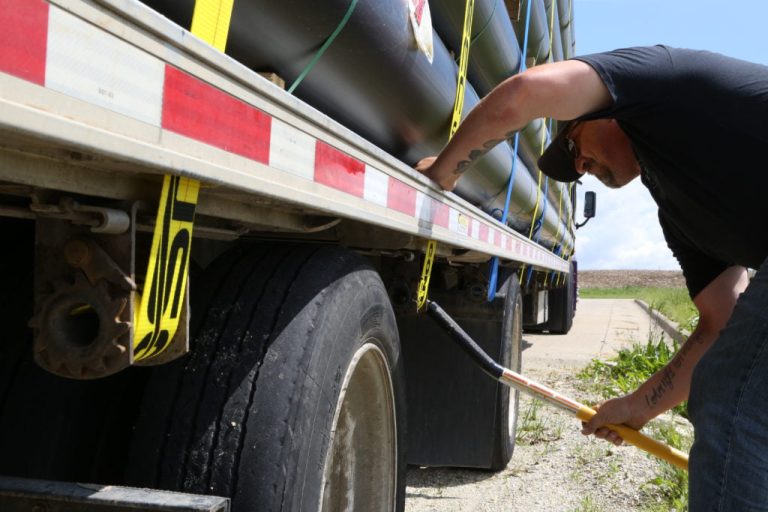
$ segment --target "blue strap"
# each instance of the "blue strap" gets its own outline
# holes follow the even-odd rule
[[[507,190],[504,209],[501,222],[505,226],[507,221],[516,168],[519,140],[519,131],[515,133],[512,164]],[[498,273],[499,259],[495,255],[491,260],[490,265],[490,277],[488,287],[488,302],[494,301],[498,279]],[[526,68],[525,61],[527,54],[527,50],[532,6],[531,0],[527,0],[527,8],[524,37],[519,72],[522,73]]]

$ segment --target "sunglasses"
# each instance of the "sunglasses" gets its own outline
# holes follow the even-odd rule
[[[574,161],[580,157],[580,150],[574,140],[570,138],[566,138],[566,147],[569,154]]]
[[[581,123],[575,123],[568,131],[568,136],[565,137],[566,148],[569,154],[574,161],[580,157],[581,153],[580,149],[573,138],[569,137],[575,130],[579,125]]]

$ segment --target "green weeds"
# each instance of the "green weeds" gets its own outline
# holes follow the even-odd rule
[[[667,342],[663,337],[656,339],[650,339],[645,343],[637,343],[626,349],[621,350],[616,357],[608,361],[593,360],[578,375],[590,391],[605,399],[625,394],[634,390],[651,375],[666,365],[679,348],[678,342]],[[677,322],[683,329],[692,330],[697,322],[696,311],[684,289],[656,289],[628,287],[621,289],[588,289],[579,291],[582,297],[640,298],[669,318]],[[648,512],[675,511],[687,510],[688,473],[659,460],[657,474],[642,487],[647,499],[644,509]],[[683,404],[673,409],[670,414],[652,421],[646,428],[651,436],[685,452],[689,451],[692,439],[688,429],[679,429],[680,417],[687,418],[686,408]]]
[[[602,512],[603,510],[595,501],[590,495],[583,497],[578,506],[573,512]]]
[[[648,496],[655,496],[655,500],[646,507],[647,512],[686,511],[688,498],[688,472],[665,462],[659,462],[659,469],[657,475],[644,485],[643,489]],[[649,424],[650,436],[663,441],[673,447],[685,452],[689,452],[692,442],[692,436],[681,433],[675,424],[675,418],[673,414],[671,422],[657,419]]]
[[[517,428],[516,442],[525,445],[533,445],[538,443],[547,439],[545,432],[546,428],[546,423],[539,413],[542,404],[539,400],[533,399],[529,403],[524,412],[522,419]]]
[[[634,390],[650,376],[665,366],[680,347],[676,341],[668,342],[662,337],[657,340],[650,339],[644,344],[635,344],[628,348],[620,350],[616,357],[608,361],[594,359],[577,375],[581,380],[589,385],[589,391],[593,392],[605,399],[625,394]],[[687,418],[686,406],[682,404],[673,410],[678,414]]]
[[[522,445],[527,445],[532,446],[544,442],[556,441],[562,437],[563,423],[556,418],[551,424],[547,418],[552,418],[552,416],[541,416],[540,411],[544,404],[539,399],[531,399],[525,409],[517,428],[516,442]],[[551,446],[551,443],[546,445]]]

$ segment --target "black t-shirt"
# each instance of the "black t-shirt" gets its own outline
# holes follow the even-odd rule
[[[694,297],[727,267],[736,264],[757,269],[768,255],[768,162],[768,67],[707,52],[657,46],[624,49],[576,58],[593,67],[605,83],[614,101],[611,108],[585,116],[581,119],[615,118],[629,137],[642,169],[641,178],[659,207],[659,218],[667,243],[680,264],[685,276],[690,295]]]

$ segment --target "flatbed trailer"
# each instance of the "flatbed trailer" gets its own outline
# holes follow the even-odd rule
[[[512,369],[520,369],[522,323],[544,330],[567,332],[575,309],[575,264],[506,226],[454,194],[444,192],[407,165],[140,3],[132,0],[3,0],[0,15],[0,222],[4,233],[1,300],[4,329],[0,358],[0,475],[134,486],[230,497],[236,510],[402,510],[406,464],[502,468],[513,450],[518,397],[482,377],[414,306],[423,256],[430,240],[438,243],[430,292],[491,354]],[[167,340],[142,352],[137,325],[148,304],[175,311],[178,328]],[[488,261],[495,256],[502,262],[495,299],[488,302]],[[164,236],[156,234],[163,189],[168,217],[181,223]],[[167,241],[170,249],[151,264],[153,235]],[[166,282],[155,295],[148,274],[160,275]],[[183,188],[199,181],[196,201]],[[187,258],[183,237],[191,237],[191,258]]]

